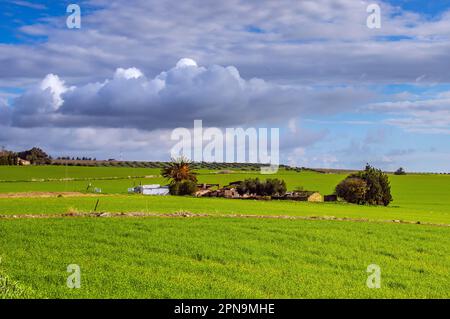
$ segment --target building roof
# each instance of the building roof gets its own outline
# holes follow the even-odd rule
[[[289,195],[293,196],[304,197],[308,197],[314,194],[319,193],[318,191],[295,191],[289,194]]]
[[[162,186],[159,184],[151,184],[149,185],[142,185],[138,187],[141,187],[143,189],[153,189],[164,188],[168,188],[168,186]]]

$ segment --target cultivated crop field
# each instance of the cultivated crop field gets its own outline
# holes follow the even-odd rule
[[[319,298],[450,298],[450,175],[422,175],[390,176],[394,202],[388,207],[359,206],[343,203],[314,203],[283,201],[265,201],[180,197],[149,197],[127,194],[127,188],[140,184],[165,183],[158,169],[100,167],[68,167],[58,166],[8,167],[2,166],[0,172],[0,298]],[[346,174],[323,174],[306,171],[300,172],[282,170],[274,176],[285,180],[290,191],[300,186],[326,194],[331,193],[338,182],[345,178]],[[260,176],[257,172],[240,171],[224,174],[209,170],[198,170],[199,183],[225,183]],[[76,263],[81,269],[81,289],[68,289],[66,267]],[[367,268],[372,263],[381,268],[381,289],[367,288]],[[89,185],[102,189],[102,194],[93,194]],[[73,195],[56,196],[62,192],[78,192]]]

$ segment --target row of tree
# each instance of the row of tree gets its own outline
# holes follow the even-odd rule
[[[19,159],[25,160],[29,162],[34,165],[44,165],[51,164],[51,157],[41,149],[34,146],[32,149],[20,152],[14,152],[6,150],[2,150],[0,153],[0,165],[16,165],[19,163]]]
[[[365,205],[381,205],[388,206],[393,199],[391,193],[390,183],[387,174],[380,170],[367,165],[364,171],[351,174],[336,186],[335,191],[336,195],[350,203]],[[194,194],[196,190],[197,178],[196,173],[191,170],[190,161],[182,158],[172,161],[168,166],[162,169],[161,175],[170,180],[169,189],[171,195],[190,195]],[[262,196],[272,196],[277,195],[281,196],[285,194],[287,190],[285,181],[277,179],[269,179],[262,181],[257,178],[243,180],[236,188],[240,195],[249,194],[254,194]]]
[[[191,170],[191,163],[188,159],[180,158],[179,159],[175,159],[166,167],[162,169],[161,173],[163,177],[170,180],[169,191],[171,195],[191,195],[195,193],[197,189],[197,178],[196,173]],[[249,194],[254,194],[262,196],[284,195],[287,189],[285,181],[277,179],[269,179],[262,181],[257,178],[247,179],[239,184],[236,189],[240,195]]]
[[[252,179],[247,179],[242,182],[237,186],[236,190],[241,196],[245,194],[253,194],[261,196],[272,196],[276,195],[281,196],[285,194],[287,190],[286,184],[284,180],[276,179],[268,179],[264,181],[260,181],[257,177]]]
[[[96,161],[96,158],[86,157],[73,157],[66,156],[62,157],[58,157],[55,159],[60,160],[82,161]]]
[[[0,152],[0,165],[17,165],[18,157],[16,153],[4,150]]]

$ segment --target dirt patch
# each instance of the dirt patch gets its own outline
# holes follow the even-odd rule
[[[76,192],[21,192],[17,193],[4,193],[0,194],[0,198],[33,198],[31,197],[40,198],[63,197],[91,197],[96,196],[97,198],[101,194],[91,194]]]
[[[446,227],[450,227],[450,224],[444,224],[415,221],[391,220],[375,220],[359,218],[353,218],[329,216],[299,216],[277,215],[260,215],[224,214],[218,214],[196,213],[181,211],[182,212],[166,213],[123,212],[114,213],[110,212],[93,212],[89,213],[77,212],[71,212],[60,214],[31,214],[9,215],[0,215],[0,219],[34,219],[57,218],[116,218],[120,217],[137,218],[149,218],[153,217],[172,218],[200,218],[204,217],[241,218],[274,219],[322,221],[336,221],[386,223],[409,224]]]
[[[218,215],[200,214],[195,214],[187,212],[163,213],[152,213],[134,212],[120,213],[98,212],[85,213],[81,212],[67,212],[69,213],[57,214],[27,214],[5,215],[0,215],[0,219],[36,219],[59,218],[70,218],[85,217],[90,218],[94,217],[98,218],[119,217],[224,217],[229,215],[216,216]]]

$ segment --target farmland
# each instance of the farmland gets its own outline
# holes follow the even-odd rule
[[[449,297],[450,275],[446,266],[450,261],[450,237],[447,229],[410,225],[382,225],[367,223],[347,223],[317,221],[253,220],[210,218],[200,219],[178,219],[151,218],[142,220],[132,219],[94,219],[7,220],[2,222],[0,241],[3,252],[3,271],[30,289],[32,295],[54,298],[75,297],[176,298],[272,298],[359,297]],[[378,290],[367,289],[365,285],[367,265],[377,262],[384,271],[384,287]],[[83,271],[82,289],[69,290],[65,285],[66,265],[78,263]]]
[[[127,194],[127,188],[138,184],[165,183],[158,169],[99,167],[31,166],[27,167],[0,167],[0,248],[0,277],[8,279],[5,287],[0,286],[0,297],[9,298],[31,297],[70,298],[316,298],[430,298],[448,298],[450,294],[450,227],[393,223],[392,220],[450,225],[450,175],[422,175],[390,176],[394,202],[388,207],[357,206],[344,203],[308,203],[304,202],[237,200],[213,198],[169,197],[148,197]],[[291,190],[300,186],[327,195],[346,174],[323,174],[307,171],[298,172],[282,170],[273,177],[284,179]],[[180,217],[67,217],[64,213],[92,213],[98,199],[97,212],[121,213],[132,212],[169,214],[180,212],[209,215],[205,217],[184,218]],[[198,171],[199,182],[224,184],[245,178],[260,176],[257,172],[241,171],[226,174],[204,169]],[[382,268],[382,289],[369,289],[366,285],[366,267],[373,262]],[[68,264],[79,264],[82,270],[82,288],[70,290],[65,285]],[[102,193],[76,197],[66,196],[44,198],[32,196],[26,192],[73,192],[89,193],[88,184],[102,189]],[[285,219],[280,216],[296,218],[333,217],[360,221],[340,221]],[[55,215],[50,218],[7,218],[23,215]],[[20,193],[24,196],[9,197],[8,193]],[[228,215],[246,215],[255,217],[240,218]]]

